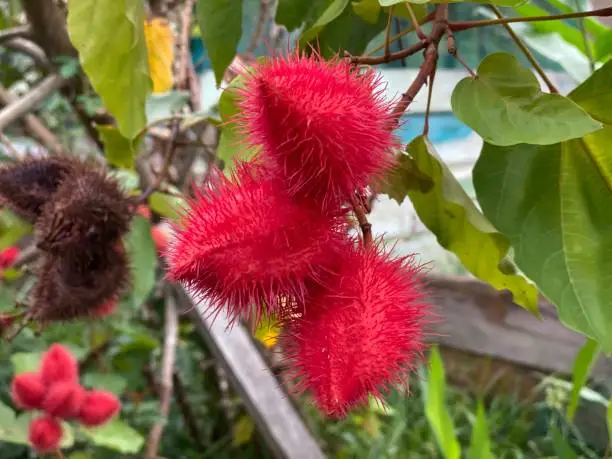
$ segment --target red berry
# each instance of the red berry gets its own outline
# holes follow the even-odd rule
[[[44,398],[46,389],[38,373],[22,373],[15,376],[12,381],[11,392],[12,398],[15,404],[19,407],[27,410],[40,409]]]
[[[0,251],[0,269],[9,267],[13,264],[21,252],[19,248],[15,246],[12,246]]]
[[[391,103],[384,98],[384,88],[374,69],[364,70],[351,65],[347,60],[338,58],[327,61],[318,56],[306,57],[298,51],[285,58],[276,58],[254,65],[253,70],[245,74],[245,84],[241,92],[241,108],[237,120],[253,147],[261,147],[264,159],[283,175],[292,194],[316,199],[319,203],[335,205],[350,198],[369,184],[373,179],[380,178],[393,163],[392,148],[398,144],[392,132],[395,127]]]
[[[40,453],[48,453],[56,451],[59,447],[62,435],[62,428],[60,423],[55,419],[46,415],[31,421],[29,425],[29,433],[28,437],[30,442],[35,450]]]
[[[256,164],[238,164],[232,180],[221,176],[199,192],[177,228],[168,248],[167,260],[170,278],[182,282],[209,301],[209,307],[215,311],[227,305],[230,318],[251,316],[258,317],[264,304],[270,310],[278,310],[280,297],[284,295],[299,299],[304,297],[307,279],[325,279],[327,266],[338,246],[345,243],[345,225],[341,217],[322,214],[319,207],[299,203],[287,195],[283,182]]]
[[[57,382],[50,387],[44,400],[41,408],[49,415],[63,419],[69,419],[77,416],[85,398],[85,390],[79,384],[70,382]]]
[[[158,224],[153,226],[151,230],[151,235],[158,253],[163,256],[166,252],[168,245],[170,237],[170,230],[166,225],[162,224]]]
[[[60,344],[52,344],[42,358],[41,369],[42,382],[47,385],[62,381],[74,383],[78,381],[78,365],[76,360],[69,350]]]
[[[366,249],[360,247],[344,254],[339,274],[329,278],[326,286],[310,298],[304,316],[289,324],[282,339],[293,372],[301,382],[303,389],[310,389],[319,407],[328,414],[342,416],[350,407],[367,402],[369,393],[377,397],[393,384],[403,381],[422,354],[424,347],[424,326],[428,309],[420,284],[420,274],[410,258],[392,259],[389,255],[379,252],[377,247]]]
[[[107,301],[100,306],[91,314],[95,317],[101,318],[106,317],[114,313],[119,303],[118,298],[113,298]]]
[[[98,426],[107,422],[120,410],[121,406],[120,402],[112,393],[104,391],[95,390],[87,392],[83,401],[78,417],[79,421],[86,426]]]
[[[150,220],[151,216],[151,212],[150,208],[146,205],[139,205],[137,208],[137,213],[147,219]]]

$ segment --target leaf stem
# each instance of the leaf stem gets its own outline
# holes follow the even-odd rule
[[[389,9],[388,14],[388,18],[386,28],[386,30],[384,48],[384,55],[387,59],[390,53],[390,39],[391,27],[393,15],[393,7],[392,5]]]
[[[589,42],[583,18],[579,18],[577,22],[583,39],[585,49],[585,53],[589,62],[589,65],[591,72],[595,72],[595,62],[590,43]],[[580,4],[578,0],[574,0],[575,9],[580,11]]]
[[[533,54],[508,23],[502,23],[502,25],[529,61],[535,70],[545,82],[551,93],[559,94],[559,91],[548,76]],[[496,6],[491,4],[490,7],[499,19],[504,19],[504,18],[501,12]]]
[[[456,32],[481,27],[503,24],[530,22],[550,21],[554,20],[571,19],[589,17],[607,17],[612,16],[612,7],[608,7],[590,11],[567,13],[556,15],[552,15],[525,17],[503,18],[472,21],[459,21],[449,22],[449,27]]]

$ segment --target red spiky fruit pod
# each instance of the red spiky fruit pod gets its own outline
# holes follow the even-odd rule
[[[43,411],[52,416],[63,419],[70,419],[77,416],[85,399],[85,391],[78,383],[61,381],[50,386],[44,399],[42,406]]]
[[[0,270],[4,268],[8,268],[14,263],[21,252],[20,248],[15,246],[10,246],[0,252]]]
[[[55,383],[61,382],[78,383],[78,365],[76,359],[68,349],[60,344],[54,342],[43,355],[41,363],[41,377],[44,384],[49,386]]]
[[[39,373],[22,373],[15,375],[12,381],[11,388],[11,395],[15,405],[24,410],[41,409],[46,390]]]
[[[424,326],[428,309],[420,283],[419,271],[411,258],[392,258],[375,246],[366,249],[356,245],[343,254],[342,265],[337,275],[328,280],[328,284],[309,299],[303,317],[288,323],[281,340],[289,362],[289,375],[297,378],[297,388],[310,390],[319,408],[330,416],[342,416],[353,406],[367,402],[369,394],[379,396],[393,384],[403,381],[421,356],[424,348]]]
[[[55,452],[59,447],[63,431],[59,421],[47,415],[35,419],[30,422],[29,427],[28,439],[35,450],[39,453],[48,453]]]
[[[174,232],[167,251],[168,274],[170,279],[182,282],[208,301],[213,312],[227,305],[230,319],[240,316],[258,319],[264,305],[268,311],[278,310],[281,295],[297,299],[304,298],[307,281],[326,277],[327,266],[341,243],[345,245],[346,221],[340,209],[335,215],[323,214],[319,208],[298,203],[287,194],[283,183],[257,163],[239,163],[231,180],[221,175],[214,178],[209,186],[199,191]]]
[[[346,201],[384,173],[393,163],[392,148],[398,145],[392,132],[396,125],[389,102],[383,98],[384,88],[376,72],[371,69],[358,69],[346,60],[337,58],[326,61],[316,54],[308,57],[296,52],[286,57],[278,57],[256,65],[246,74],[239,104],[241,109],[236,121],[245,133],[250,144],[261,147],[266,163],[272,164],[285,179],[293,195],[314,199],[326,206]]]
[[[101,425],[109,421],[121,409],[121,404],[115,395],[109,392],[98,390],[94,390],[86,393],[85,397],[82,403],[78,418],[79,422],[86,426],[92,427]]]

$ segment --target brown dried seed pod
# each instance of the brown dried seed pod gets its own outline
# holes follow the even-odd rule
[[[34,319],[42,322],[63,321],[93,316],[100,305],[124,292],[130,285],[130,273],[126,255],[122,247],[115,246],[104,250],[99,250],[78,256],[57,257],[46,255],[43,260],[38,273],[39,278],[31,293],[30,300],[30,309]]]
[[[80,162],[64,179],[51,200],[46,203],[40,217],[36,222],[35,234],[39,248],[53,255],[62,256],[67,253],[82,254],[95,252],[97,247],[106,247],[113,244],[128,231],[132,213],[129,198],[115,179],[108,176],[105,170]]]
[[[77,159],[65,156],[50,157],[29,159],[0,167],[0,208],[7,207],[29,222],[33,224],[40,215],[44,204],[48,202],[56,191],[67,174],[79,163]]]

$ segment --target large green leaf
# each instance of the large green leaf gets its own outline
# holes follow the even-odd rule
[[[286,27],[290,31],[297,29],[303,24],[312,24],[325,10],[332,0],[279,0],[276,12],[275,22]]]
[[[612,54],[612,29],[611,29],[597,39],[595,43],[594,50],[595,58],[599,60],[604,60]]]
[[[68,0],[68,29],[72,42],[78,51],[82,65],[94,88],[100,96],[109,112],[115,116],[120,132],[129,139],[133,139],[146,124],[145,107],[146,98],[151,89],[151,83],[148,70],[147,52],[144,34],[144,3],[139,1],[123,0]]]
[[[155,284],[155,275],[157,264],[157,254],[153,240],[151,236],[151,226],[149,221],[140,215],[136,215],[133,219],[130,231],[127,237],[127,249],[130,259],[132,275],[132,287],[131,296],[132,302],[135,307],[139,307],[149,294]]]
[[[133,140],[124,137],[118,129],[112,126],[104,125],[98,125],[96,128],[104,145],[105,155],[108,163],[117,167],[129,169],[133,169],[134,159],[137,153],[137,149],[140,144],[140,138]]]
[[[479,66],[477,78],[468,77],[459,82],[453,92],[451,100],[453,111],[460,120],[474,129],[487,142],[495,145],[506,146],[527,143],[539,145],[547,145],[584,136],[601,128],[601,124],[593,119],[579,106],[567,98],[557,94],[548,94],[541,91],[539,82],[530,70],[522,66],[514,56],[504,53],[495,53],[486,57]]]
[[[381,6],[378,0],[361,0],[357,1],[352,1],[351,3],[353,10],[360,18],[366,22],[374,24],[378,22]]]
[[[469,450],[467,455],[467,459],[492,459],[491,446],[489,431],[484,405],[481,400],[478,404],[477,412],[472,431]]]
[[[596,361],[599,354],[600,347],[596,341],[588,339],[578,353],[575,360],[572,373],[572,389],[569,398],[567,409],[567,417],[571,422],[578,407],[580,399],[580,392],[586,383],[592,368]]]
[[[80,431],[96,445],[104,447],[125,454],[134,454],[139,452],[144,444],[144,438],[140,433],[125,423],[119,420],[115,420],[100,427],[87,429],[82,427]]]
[[[219,104],[219,112],[222,122],[221,133],[217,150],[217,157],[224,161],[224,170],[228,175],[233,169],[234,159],[248,160],[255,154],[255,150],[247,145],[243,134],[236,125],[235,118],[239,112],[238,103],[240,95],[239,90],[244,87],[244,78],[238,75],[223,92],[220,97]]]
[[[320,52],[323,57],[328,58],[338,53],[341,55],[346,51],[353,55],[359,55],[363,53],[369,42],[377,36],[380,32],[385,30],[387,22],[387,15],[379,13],[375,21],[365,21],[355,10],[351,5],[342,11],[339,15],[324,28],[318,32],[318,36],[310,44],[319,48]]]
[[[485,214],[497,228],[510,238],[515,251],[515,260],[520,269],[535,282],[543,293],[558,307],[561,320],[567,325],[597,340],[607,352],[612,351],[612,335],[608,332],[612,326],[612,282],[612,174],[612,125],[608,124],[604,129],[579,139],[546,146],[520,144],[510,147],[501,147],[485,144],[474,170],[474,184],[478,199]],[[612,62],[608,62],[569,96],[582,104],[598,119],[605,120],[611,117],[609,100],[612,90],[609,80],[612,69]]]
[[[433,347],[429,357],[427,380],[424,399],[426,416],[445,458],[446,459],[458,459],[461,455],[461,448],[457,438],[454,423],[445,404],[446,388],[445,377],[445,373],[442,360],[437,347]]]
[[[237,49],[242,33],[242,0],[199,0],[196,7],[196,13],[201,32],[202,39],[206,47],[218,86],[222,82],[225,71],[235,57]]]
[[[301,34],[300,39],[301,43],[305,43],[314,38],[321,32],[321,30],[335,19],[340,16],[347,7],[349,0],[332,0],[328,7],[323,12],[312,25]]]
[[[435,234],[439,244],[446,249],[454,253],[471,273],[499,290],[509,290],[513,294],[514,302],[537,314],[537,289],[512,269],[512,264],[507,257],[510,244],[509,240],[495,229],[477,208],[447,167],[439,158],[433,147],[425,136],[419,136],[408,145],[407,150],[411,160],[410,168],[405,168],[406,160],[400,156],[400,164],[396,171],[400,178],[393,178],[389,182],[391,186],[382,190],[401,203],[406,193],[409,196],[421,221]]]

